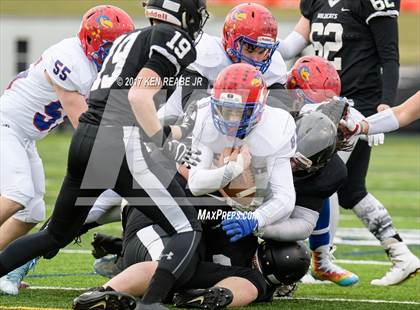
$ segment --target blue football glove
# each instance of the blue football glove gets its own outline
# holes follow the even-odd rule
[[[244,213],[246,212],[236,212],[230,219],[222,220],[222,228],[228,236],[232,236],[230,239],[231,242],[235,242],[240,239],[246,236],[251,234],[255,230],[256,230],[258,226],[258,222],[256,218],[250,212]]]

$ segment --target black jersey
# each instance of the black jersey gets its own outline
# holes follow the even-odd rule
[[[138,125],[128,100],[128,92],[132,85],[141,83],[136,78],[141,69],[148,68],[156,72],[161,78],[163,91],[173,84],[173,78],[181,74],[186,67],[196,59],[196,50],[193,42],[185,31],[170,24],[162,23],[134,31],[130,33],[123,35],[116,39],[92,87],[88,101],[88,111],[81,116],[80,121],[100,125],[98,124],[121,126]],[[157,81],[151,79],[143,82],[147,85],[156,85]]]
[[[310,20],[311,25],[310,40],[313,45],[317,55],[326,58],[335,64],[341,78],[342,95],[355,100],[357,109],[368,110],[368,106],[374,107],[380,102],[382,89],[381,66],[374,35],[369,24],[374,17],[386,16],[395,17],[399,15],[400,0],[301,0],[300,7],[302,15]]]

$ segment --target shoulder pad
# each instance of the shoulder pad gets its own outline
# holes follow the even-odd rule
[[[49,76],[55,84],[69,91],[76,91],[83,95],[87,95],[97,74],[94,64],[85,56],[77,38],[72,38],[70,39],[66,39],[51,47],[42,54],[42,63]]]
[[[293,151],[290,148],[294,149],[295,145],[289,146],[296,132],[296,126],[292,117],[289,113],[282,109],[266,106],[261,120],[254,131],[246,138],[246,143],[248,144],[251,154],[255,156],[268,156],[277,153],[287,146],[284,152],[285,157],[291,155],[287,155]]]
[[[275,51],[272,58],[272,61],[268,69],[264,74],[263,77],[267,84],[267,86],[270,86],[275,83],[286,84],[287,80],[287,68],[285,63],[280,53],[281,52]]]
[[[189,68],[199,73],[210,81],[214,81],[219,73],[226,67],[232,64],[231,60],[226,54],[223,48],[220,37],[212,36],[204,33],[196,47],[197,53],[197,58],[195,62],[191,64]]]
[[[196,58],[196,50],[194,44],[188,34],[183,29],[177,28],[172,25],[163,23],[159,23],[151,28],[150,49],[149,57],[155,52],[160,54],[175,66],[177,74],[194,62]],[[140,40],[138,44],[141,45]]]
[[[361,7],[360,11],[362,15],[361,17],[365,20],[366,24],[369,24],[370,20],[376,17],[381,17],[386,16],[391,17],[395,17],[399,16],[400,4],[400,0],[365,0],[361,2]]]

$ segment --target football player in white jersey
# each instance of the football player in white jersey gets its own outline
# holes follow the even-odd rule
[[[194,195],[202,195],[211,193],[227,185],[250,166],[255,173],[257,209],[251,213],[235,213],[232,218],[223,221],[223,229],[228,231],[232,242],[248,235],[259,229],[278,221],[289,218],[295,203],[295,194],[290,159],[294,155],[296,146],[295,139],[295,131],[296,127],[293,119],[289,113],[283,110],[266,106],[267,92],[265,83],[260,72],[248,64],[233,64],[220,73],[214,86],[212,96],[201,100],[197,103],[199,107],[196,122],[193,133],[193,146],[201,151],[200,161],[196,167],[192,167],[188,179],[188,187]],[[221,167],[214,169],[213,164],[214,155],[222,153],[225,148],[232,148],[233,152],[225,164]],[[266,191],[269,186],[269,195]]]
[[[217,76],[221,71],[232,63],[245,62],[257,67],[262,73],[269,88],[283,88],[287,80],[287,68],[281,55],[276,49],[278,45],[277,36],[277,21],[270,11],[262,5],[254,3],[244,3],[236,6],[229,12],[225,19],[222,37],[208,35],[204,33],[197,45],[197,60],[190,65],[185,73],[184,77],[190,76],[197,83],[190,85],[178,86],[166,104],[159,110],[158,115],[160,119],[172,117],[177,117],[182,114],[188,102],[209,96],[209,92]],[[202,92],[190,95],[200,87]]]
[[[38,223],[44,220],[45,212],[45,204],[43,198],[45,191],[45,180],[42,162],[37,152],[35,142],[43,138],[67,116],[73,127],[77,127],[80,114],[87,110],[86,98],[101,66],[114,40],[119,36],[134,29],[133,21],[127,13],[117,7],[106,5],[102,5],[93,8],[85,13],[77,37],[65,39],[47,49],[38,60],[12,80],[0,98],[0,124],[1,142],[0,167],[0,250],[16,238],[27,233]]]

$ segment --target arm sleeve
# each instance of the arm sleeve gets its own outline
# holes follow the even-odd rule
[[[280,40],[280,43],[277,49],[278,49],[284,60],[289,60],[301,53],[302,50],[307,46],[307,42],[305,38],[299,33],[295,31],[292,31],[284,40]]]
[[[290,217],[284,221],[279,221],[272,224],[266,226],[258,231],[258,236],[265,239],[269,239],[277,241],[295,241],[304,240],[308,238],[312,233],[316,225],[319,215],[319,213],[304,207],[296,206],[292,213]]]
[[[216,191],[226,186],[232,180],[241,174],[243,171],[242,165],[237,162],[230,162],[221,167],[213,169],[211,167],[213,159],[213,152],[206,146],[200,143],[194,144],[201,152],[200,158],[201,162],[196,166],[191,168],[188,179],[188,185],[190,190],[195,196],[199,196]],[[239,161],[240,154],[238,158]]]
[[[284,220],[289,217],[293,210],[295,202],[295,191],[293,183],[293,179],[290,161],[290,157],[280,157],[275,156],[268,158],[267,167],[267,171],[269,174],[269,181],[271,192],[270,198],[257,209],[253,212],[258,222],[258,227],[262,228],[275,222]]]
[[[399,76],[399,60],[398,37],[398,25],[397,18],[390,17],[386,17],[377,17],[372,19],[369,24],[374,38],[380,60],[382,67],[382,78],[383,82],[382,89],[382,98],[381,102],[394,107],[396,98]]]

